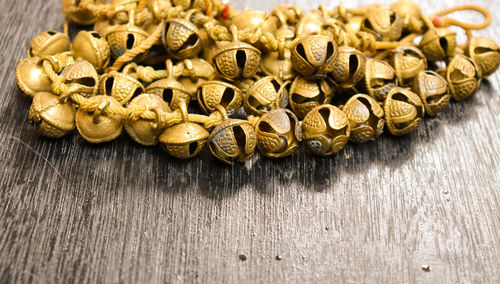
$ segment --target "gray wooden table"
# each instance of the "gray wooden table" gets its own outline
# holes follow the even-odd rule
[[[281,160],[271,160],[257,156],[245,164],[226,167],[206,154],[189,161],[172,160],[159,149],[140,146],[124,135],[112,143],[92,146],[77,135],[58,140],[40,138],[27,120],[30,101],[22,96],[15,83],[14,72],[17,60],[24,57],[30,39],[45,29],[62,29],[63,19],[59,1],[0,0],[0,255],[0,282],[106,282],[252,282],[421,282],[440,283],[500,281],[500,189],[499,71],[491,76],[472,99],[460,103],[452,102],[447,110],[436,118],[426,120],[417,131],[405,137],[395,138],[385,134],[379,140],[363,145],[349,145],[336,156],[329,158],[314,158],[302,152]],[[491,8],[495,16],[492,26],[476,34],[492,37],[499,41],[499,12],[496,0],[483,0],[473,2]],[[420,1],[427,14],[468,0],[444,1]],[[248,0],[233,3],[240,9],[246,6],[268,10],[280,1]],[[315,0],[292,1],[307,10],[322,3],[330,8],[338,1]],[[470,13],[455,15],[465,20],[481,21],[480,16]],[[347,1],[351,8],[371,1]]]

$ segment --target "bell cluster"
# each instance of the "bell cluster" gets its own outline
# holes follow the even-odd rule
[[[89,143],[103,143],[115,139],[125,130],[132,139],[145,146],[161,145],[173,157],[184,159],[197,155],[207,144],[214,156],[226,163],[247,160],[257,148],[265,156],[275,158],[288,156],[297,151],[302,141],[316,155],[328,156],[337,153],[349,142],[364,143],[374,139],[385,129],[393,135],[405,135],[415,130],[426,116],[433,117],[446,108],[451,99],[458,101],[467,100],[479,87],[482,79],[496,71],[500,62],[500,48],[493,39],[474,37],[467,28],[468,41],[462,45],[457,44],[455,32],[447,28],[437,17],[429,19],[412,0],[400,0],[388,7],[376,4],[350,9],[341,5],[329,10],[322,6],[307,13],[293,5],[279,5],[269,12],[247,9],[239,11],[217,0],[62,0],[63,12],[67,21],[93,27],[92,31],[82,30],[71,40],[67,32],[47,31],[38,34],[31,42],[25,58],[19,61],[16,71],[16,81],[23,93],[33,99],[28,118],[43,136],[58,138],[76,131]]]

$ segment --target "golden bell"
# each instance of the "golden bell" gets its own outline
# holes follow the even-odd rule
[[[19,87],[27,96],[34,97],[36,93],[41,92],[52,92],[52,82],[47,75],[43,68],[42,61],[39,57],[29,57],[19,60],[18,64],[16,68],[16,82]]]
[[[84,9],[80,7],[81,0],[62,0],[62,10],[66,18],[78,24],[83,25],[91,25],[97,20],[96,16],[92,10],[88,9]],[[107,0],[88,0],[87,3],[92,4],[105,4]]]
[[[388,130],[392,135],[399,136],[407,134],[417,129],[424,116],[424,107],[418,95],[406,89],[396,87],[391,90],[384,103],[384,107],[385,119]]]
[[[331,37],[323,35],[308,35],[299,39],[291,49],[291,58],[292,64],[295,70],[306,78],[315,79],[320,79],[325,78],[327,73],[331,72],[334,68],[338,53],[337,45]]]
[[[34,97],[29,112],[29,119],[31,123],[36,124],[38,132],[42,135],[51,138],[58,138],[72,132],[75,127],[75,108],[71,103],[67,102],[64,103],[60,101],[58,96],[49,92],[38,92]]]
[[[378,40],[385,41],[396,41],[400,39],[402,34],[403,26],[403,21],[397,13],[390,9],[386,7],[380,6],[382,7],[371,8],[366,15],[362,23],[361,27],[361,31],[369,32],[375,35]]]
[[[164,19],[164,15],[168,14],[167,13],[170,8],[171,10],[172,4],[170,0],[147,0],[147,6],[152,13],[153,17],[156,21],[160,21]]]
[[[456,51],[457,44],[456,39],[456,32],[450,30],[445,28],[434,28],[436,29],[431,29],[424,34],[419,44],[419,47],[425,55],[429,61],[434,61],[445,60],[446,58],[450,58],[454,56]]]
[[[357,94],[349,99],[343,108],[344,113],[347,115],[351,130],[349,140],[356,143],[364,143],[377,137],[381,134],[385,123],[383,110],[376,100],[369,96],[364,94]]]
[[[297,38],[303,37],[312,34],[320,34],[324,29],[326,22],[325,18],[319,10],[315,10],[303,15],[298,22],[296,26],[296,34]]]
[[[243,101],[243,96],[241,90],[235,86],[231,84],[222,81],[216,80],[212,80],[202,84],[197,93],[197,99],[200,106],[205,113],[208,114],[216,111],[218,105],[221,105],[226,111],[228,115],[231,115],[238,111],[242,105]]]
[[[238,30],[247,30],[251,32],[255,32],[259,27],[263,33],[269,32],[275,34],[277,30],[278,22],[278,18],[274,17],[263,11],[256,10],[245,8],[243,11],[232,18],[231,23],[235,25]]]
[[[479,88],[481,80],[481,72],[479,68],[473,60],[463,55],[456,55],[449,63],[446,72],[446,79],[449,85],[451,96],[457,101],[461,101],[466,99],[473,95],[475,91]]]
[[[436,116],[440,112],[444,110],[448,104],[450,100],[450,96],[447,81],[440,75],[433,71],[428,70],[419,72],[415,80],[412,90],[415,93],[419,96],[423,104],[425,109],[425,113],[429,116]]]
[[[132,49],[140,44],[148,38],[149,34],[141,28],[130,23],[116,26],[109,31],[105,37],[109,45],[112,57],[119,57],[128,50]],[[144,54],[137,56],[136,61],[140,61],[146,55]]]
[[[273,158],[285,157],[290,155],[299,149],[299,144],[302,139],[301,127],[297,118],[290,110],[279,108],[281,109],[272,110],[262,116],[256,125],[257,146],[262,154],[268,157]]]
[[[188,20],[173,18],[165,22],[164,30],[162,34],[162,42],[168,54],[178,59],[183,59],[196,57],[200,53],[203,48],[202,37],[198,28]]]
[[[302,123],[302,136],[304,141],[314,154],[322,156],[327,156],[335,154],[343,148],[347,143],[349,139],[350,131],[349,121],[345,113],[336,107],[331,105],[326,104],[316,107],[307,114]]]
[[[69,51],[71,42],[69,37],[66,34],[51,30],[45,31],[39,34],[32,39],[28,52],[28,57],[40,57],[53,55],[67,51]]]
[[[172,4],[177,7],[181,7],[185,9],[183,10],[193,9],[197,9],[203,11],[207,10],[206,9],[206,2],[208,1],[202,0],[172,0]]]
[[[66,78],[65,84],[69,87],[79,87],[79,93],[87,97],[93,96],[97,93],[98,87],[99,77],[96,70],[92,64],[85,60],[78,60],[66,66],[60,74]]]
[[[255,82],[248,90],[245,95],[243,104],[246,112],[251,115],[260,116],[273,109],[286,107],[288,104],[287,92],[284,83],[279,79],[272,76],[266,76]]]
[[[369,95],[378,101],[383,102],[390,90],[396,86],[396,76],[393,67],[384,61],[370,58],[366,61],[365,76],[364,81],[360,82],[365,85],[360,87],[366,90]]]
[[[97,32],[90,32],[82,30],[75,37],[71,46],[72,55],[77,59],[81,59],[89,61],[95,67],[97,71],[101,71],[108,65],[110,58],[110,49],[108,44],[106,40],[100,36]]]
[[[421,11],[419,5],[412,0],[399,0],[394,3],[390,5],[390,9],[396,12],[400,17],[403,21],[403,25],[405,30],[416,33],[420,31],[423,27],[424,23],[421,19]]]
[[[181,83],[191,96],[195,96],[200,86],[209,80],[213,79],[216,75],[215,69],[212,64],[203,59],[199,58],[194,58],[192,59],[187,59],[183,61],[184,68],[185,70],[178,80]]]
[[[484,37],[472,37],[469,42],[469,43],[465,49],[465,54],[469,57],[476,63],[480,70],[483,78],[488,76],[495,72],[498,68],[500,63],[500,48],[496,42],[492,39]]]
[[[343,45],[338,48],[338,56],[332,72],[331,73],[335,82],[341,87],[345,89],[351,88],[357,83],[363,79],[365,75],[366,59],[365,55],[360,51],[352,47]]]
[[[101,143],[113,140],[121,134],[123,127],[123,120],[121,115],[109,113],[105,110],[109,107],[118,108],[122,105],[112,97],[103,95],[99,95],[88,98],[90,104],[98,104],[98,108],[95,110],[87,110],[79,108],[76,114],[76,126],[81,136],[87,141],[91,143]]]
[[[427,60],[424,54],[417,48],[409,46],[401,46],[396,48],[393,53],[389,60],[389,62],[393,67],[397,77],[400,86],[410,86],[413,82],[418,73],[427,69]]]
[[[254,127],[251,123],[245,120],[228,118],[214,128],[211,133],[209,139],[210,143],[209,144],[210,150],[213,155],[220,160],[228,164],[232,164],[235,159],[241,162],[243,162],[253,155],[256,145],[256,139]]]
[[[310,81],[301,76],[297,76],[292,83],[289,92],[289,97],[288,99],[290,106],[295,114],[300,118],[304,118],[309,111],[320,105],[329,103],[333,95],[333,90],[330,86],[325,80],[317,81]]]
[[[161,128],[157,120],[152,120],[139,117],[135,117],[126,116],[124,120],[124,125],[125,129],[131,138],[138,143],[147,146],[151,146],[156,145],[159,141],[159,137],[164,129]],[[150,111],[155,112],[158,118],[163,113],[171,111],[167,103],[162,100],[159,96],[151,94],[141,94],[130,101],[127,107],[129,109],[139,108],[143,107]]]
[[[261,66],[262,72],[269,76],[274,76],[284,81],[291,80],[297,75],[293,67],[291,60],[291,52],[289,48],[283,48],[278,47],[278,51],[273,51],[265,53],[262,57],[261,62]],[[276,35],[277,39],[292,39],[295,35],[293,31],[287,26],[278,30]]]
[[[116,99],[119,103],[123,105],[127,103],[131,98],[139,95],[144,92],[144,88],[142,84],[135,78],[129,75],[119,72],[113,71],[105,74],[101,77],[99,89],[99,94],[103,95],[107,95],[112,97]]]
[[[179,103],[184,102],[188,104],[191,99],[191,95],[185,87],[178,81],[177,81],[173,75],[173,66],[171,60],[167,60],[166,64],[166,68],[168,75],[168,77],[154,82],[146,88],[145,92],[157,95],[161,97],[168,104],[171,109],[176,109]]]
[[[364,19],[364,17],[360,16],[352,16],[347,19],[347,23],[344,24],[345,28],[345,30],[349,32],[350,33],[354,34],[360,31],[361,31],[361,27],[363,23]]]
[[[193,157],[199,153],[203,148],[209,136],[209,134],[206,129],[195,123],[187,122],[183,122],[169,127],[164,130],[159,139],[167,153],[175,158],[184,159]]]

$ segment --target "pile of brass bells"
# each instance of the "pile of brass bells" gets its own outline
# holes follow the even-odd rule
[[[42,136],[58,138],[76,131],[90,143],[104,143],[119,137],[124,129],[133,140],[145,146],[161,145],[173,158],[191,158],[207,147],[222,162],[246,161],[257,149],[264,155],[271,158],[286,157],[297,151],[303,142],[314,155],[328,156],[337,153],[349,142],[364,143],[374,139],[385,129],[392,135],[404,135],[415,130],[426,116],[432,117],[443,111],[452,98],[457,101],[469,99],[479,87],[481,80],[495,72],[500,62],[500,47],[490,38],[469,37],[464,46],[457,43],[456,34],[435,17],[430,21],[412,0],[400,0],[389,6],[374,4],[350,10],[342,4],[329,10],[322,6],[307,13],[293,5],[279,5],[269,13],[250,9],[239,11],[217,0],[110,0],[62,0],[63,11],[67,21],[88,27],[70,38],[67,32],[45,31],[35,37],[28,48],[27,57],[19,61],[16,71],[17,84],[24,94],[34,99],[28,117]]]

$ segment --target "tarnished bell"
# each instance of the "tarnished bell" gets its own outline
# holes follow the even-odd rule
[[[378,101],[383,102],[390,90],[396,86],[396,76],[393,67],[384,61],[369,58],[366,63],[365,74],[364,87],[369,95]]]
[[[374,34],[378,40],[385,41],[395,41],[400,39],[402,34],[403,26],[403,21],[399,15],[395,12],[387,7],[381,7],[371,8],[369,9],[361,26],[361,30]]]
[[[304,141],[314,154],[322,156],[327,156],[335,154],[343,148],[348,142],[350,131],[349,121],[345,113],[336,107],[331,105],[326,104],[316,107],[307,114],[302,123],[302,135]]]
[[[291,52],[289,48],[278,48],[278,51],[268,52],[262,56],[261,62],[261,66],[262,72],[269,76],[274,76],[283,80],[291,80],[297,75],[293,67],[291,60]],[[294,34],[292,30],[287,26],[286,26],[279,29],[276,36],[278,39],[282,38],[285,40],[294,38]]]
[[[242,105],[243,101],[243,95],[240,89],[233,85],[226,82],[221,81],[217,80],[212,80],[202,84],[197,93],[197,100],[200,106],[204,112],[208,114],[214,112],[219,104],[225,109],[228,115],[234,114]]]
[[[198,28],[192,23],[186,19],[173,18],[166,21],[162,35],[162,42],[169,55],[173,56],[174,58],[183,59],[196,57],[201,51],[203,49],[202,36]]]
[[[419,72],[415,80],[412,90],[415,93],[419,96],[424,106],[426,114],[431,117],[444,110],[448,104],[450,100],[450,96],[447,82],[443,77],[434,71],[427,70]]]
[[[283,82],[278,78],[271,76],[266,76],[257,81],[248,89],[244,98],[244,107],[247,114],[251,114],[257,116],[261,116],[265,113],[273,109],[282,108],[286,107],[288,104],[288,95]]]
[[[184,159],[193,157],[199,153],[203,148],[209,136],[207,130],[198,124],[190,122],[183,122],[169,127],[164,130],[159,139],[167,153],[175,158]]]
[[[289,93],[289,99],[288,99],[290,106],[296,115],[300,118],[304,118],[309,111],[320,105],[329,103],[333,95],[333,90],[330,86],[325,80],[317,81],[310,81],[301,76],[297,76],[294,80],[290,88]]]
[[[480,70],[474,61],[467,57],[463,55],[456,55],[449,63],[446,72],[446,79],[449,85],[451,96],[457,101],[461,101],[466,99],[473,95],[475,91],[479,88],[481,80],[481,75]]]
[[[407,134],[417,129],[418,126],[421,122],[424,116],[424,107],[418,95],[406,89],[396,87],[389,93],[384,103],[384,111],[387,128],[392,135],[399,136]]]
[[[302,137],[301,127],[296,116],[289,110],[281,108],[281,109],[272,110],[261,117],[256,126],[257,146],[262,154],[268,157],[274,158],[285,157],[290,155],[298,150]]]
[[[71,43],[70,38],[65,34],[57,31],[49,30],[41,33],[32,39],[28,52],[28,57],[40,57],[53,55],[67,51],[69,51]]]
[[[383,110],[376,100],[369,96],[364,94],[357,94],[349,99],[343,108],[344,113],[346,114],[349,121],[351,131],[350,134],[349,140],[356,143],[364,143],[375,138],[381,134],[385,123]]]
[[[251,123],[246,120],[227,118],[220,124],[215,127],[212,131],[209,138],[210,143],[209,144],[210,150],[215,157],[228,164],[232,164],[236,159],[241,162],[243,162],[252,156],[255,150],[256,144],[256,139],[254,127]]]
[[[141,28],[137,26],[132,23],[127,24],[119,25],[109,30],[105,37],[109,45],[112,57],[118,57],[127,51],[137,46],[147,39],[149,34]],[[138,61],[143,58],[145,54],[141,55],[138,55],[136,59]]]
[[[19,87],[23,92],[25,94],[29,96],[34,97],[36,93],[41,92],[52,92],[52,82],[47,75],[43,68],[42,61],[39,57],[29,57],[19,60],[18,64],[16,68],[16,82]]]
[[[294,69],[303,76],[310,79],[320,79],[325,78],[327,73],[331,72],[334,68],[338,53],[336,42],[330,37],[325,35],[317,35],[313,34],[302,37],[298,40],[291,49],[291,59]]]
[[[103,95],[107,95],[112,97],[116,99],[119,103],[123,105],[127,103],[131,98],[140,94],[144,92],[144,88],[142,84],[135,78],[129,75],[119,72],[113,71],[102,75],[99,88],[99,93]]]
[[[76,126],[81,136],[87,141],[91,143],[102,143],[111,141],[115,139],[121,134],[123,127],[123,120],[121,115],[115,114],[111,114],[105,110],[109,107],[117,108],[121,107],[120,103],[112,97],[103,95],[99,95],[88,98],[90,104],[98,104],[97,109],[92,111],[80,108],[78,110],[76,114]]]
[[[67,102],[64,103],[59,100],[59,96],[49,92],[39,92],[34,97],[29,113],[29,119],[31,123],[36,124],[38,132],[42,135],[51,138],[58,138],[72,132],[75,127],[75,108],[71,103]]]
[[[147,87],[145,91],[148,93],[155,94],[161,97],[168,104],[171,109],[176,109],[179,103],[183,101],[188,104],[191,99],[191,96],[187,89],[179,82],[175,79],[172,73],[173,71],[172,62],[168,59],[166,68],[168,75],[168,77],[154,82]]]
[[[473,60],[477,65],[481,71],[482,77],[488,76],[495,72],[498,68],[500,63],[500,48],[496,42],[492,39],[484,37],[471,37],[468,45],[465,49],[465,54]]]
[[[401,46],[395,49],[389,61],[393,68],[396,74],[400,86],[408,86],[412,84],[414,79],[420,71],[423,71],[427,69],[427,60],[424,54],[417,48],[409,46]]]
[[[97,72],[92,64],[85,60],[78,60],[65,67],[61,73],[66,79],[65,84],[69,87],[78,87],[79,91],[78,92],[84,96],[88,97],[92,96],[96,94],[98,89],[99,76],[98,76]]]
[[[160,136],[164,129],[161,128],[157,120],[152,120],[139,117],[124,117],[124,123],[125,129],[132,139],[140,144],[147,146],[152,146],[157,144]],[[141,94],[130,101],[127,107],[129,109],[134,109],[144,107],[151,111],[155,112],[158,118],[163,113],[171,111],[167,103],[162,100],[159,96],[151,94]]]
[[[72,55],[77,59],[81,59],[89,61],[98,71],[102,71],[104,67],[108,65],[110,58],[110,50],[109,46],[107,42],[104,38],[101,38],[97,32],[80,31],[75,37],[71,46]]]
[[[363,79],[365,75],[366,59],[365,55],[360,51],[352,47],[344,45],[338,48],[338,56],[332,72],[331,73],[335,82],[341,87],[347,89],[353,87],[357,83]]]
[[[62,0],[62,10],[66,18],[78,24],[83,25],[89,25],[93,24],[97,20],[96,16],[92,10],[88,9],[84,9],[80,7],[81,0]],[[89,4],[105,4],[108,0],[88,0],[84,2],[86,2]]]
[[[419,47],[425,55],[429,61],[434,61],[445,60],[446,58],[450,58],[454,56],[456,51],[457,44],[456,39],[456,32],[450,30],[445,28],[434,28],[436,29],[431,29],[424,34],[419,44]]]

